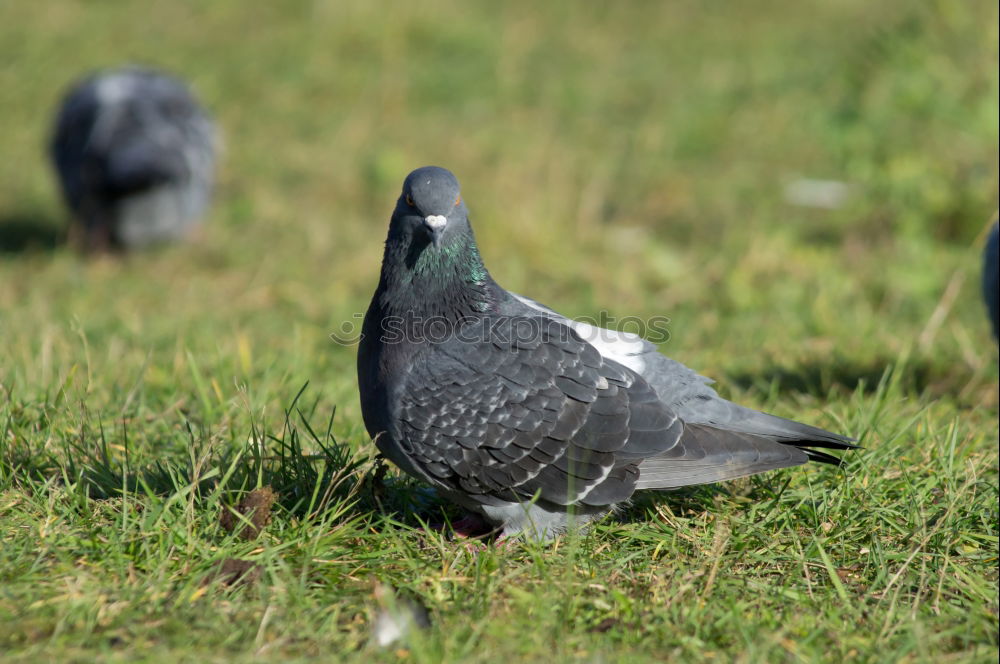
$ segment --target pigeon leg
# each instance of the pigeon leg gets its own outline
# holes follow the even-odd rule
[[[464,542],[464,548],[471,555],[476,556],[488,550],[492,550],[498,552],[511,553],[516,547],[519,541],[514,537],[507,537],[501,534],[494,538],[487,540],[478,539]]]
[[[443,522],[429,524],[428,528],[431,530],[444,533],[453,533],[456,538],[461,539],[481,539],[495,532],[497,530],[487,522],[480,516],[470,513],[456,520],[447,520]]]
[[[457,538],[479,538],[491,534],[495,529],[482,518],[473,514],[469,514],[461,518],[450,523],[450,528]]]

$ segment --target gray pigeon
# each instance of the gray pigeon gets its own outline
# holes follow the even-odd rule
[[[211,197],[215,161],[215,127],[183,82],[157,71],[132,66],[93,74],[76,83],[65,96],[56,119],[50,154],[59,178],[64,199],[82,227],[85,244],[89,249],[120,248],[140,248],[185,236],[196,226]]]
[[[1000,338],[1000,289],[998,285],[998,262],[1000,251],[1000,224],[994,223],[985,246],[983,257],[982,289],[985,302],[992,324],[995,338]]]
[[[359,385],[364,422],[380,451],[404,471],[436,487],[444,496],[481,517],[505,536],[521,533],[543,539],[599,518],[643,489],[667,489],[721,481],[813,461],[837,464],[840,459],[814,448],[851,449],[853,439],[736,405],[719,397],[706,378],[659,353],[654,345],[633,334],[603,329],[566,318],[537,302],[504,290],[492,279],[481,260],[456,177],[444,168],[426,167],[412,172],[405,180],[390,223],[379,284],[365,318],[358,356]]]

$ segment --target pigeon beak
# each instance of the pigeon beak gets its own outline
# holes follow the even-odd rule
[[[442,234],[447,224],[447,218],[442,215],[430,215],[424,218],[424,225],[430,237],[433,244],[436,248],[440,246]]]

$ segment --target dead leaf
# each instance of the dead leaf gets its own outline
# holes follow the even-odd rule
[[[256,538],[271,521],[271,509],[278,495],[269,487],[265,486],[247,493],[234,509],[225,509],[220,517],[220,524],[227,532],[234,533],[239,537],[248,541]],[[238,517],[233,511],[246,518],[245,520]]]

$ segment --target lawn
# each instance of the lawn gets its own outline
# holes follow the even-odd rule
[[[988,0],[634,3],[386,1],[99,3],[12,0],[0,8],[0,483],[0,661],[223,662],[235,661],[585,662],[996,662],[998,642],[998,358],[979,292],[980,247],[998,192],[998,8]],[[840,468],[805,466],[744,480],[641,498],[585,535],[479,550],[428,527],[451,512],[426,490],[379,463],[361,420],[354,365],[357,345],[332,341],[354,334],[376,284],[387,220],[407,171],[429,163],[448,167],[459,176],[486,264],[499,283],[574,316],[670,317],[664,352],[716,379],[721,393],[744,404],[855,436],[863,446]],[[157,64],[186,76],[222,127],[225,151],[214,205],[196,242],[132,256],[84,259],[63,242],[66,220],[43,152],[54,107],[69,80],[88,69],[127,61]],[[426,606],[430,625],[383,649],[371,644],[373,621],[396,602]],[[244,519],[234,515],[256,488],[275,492]]]

